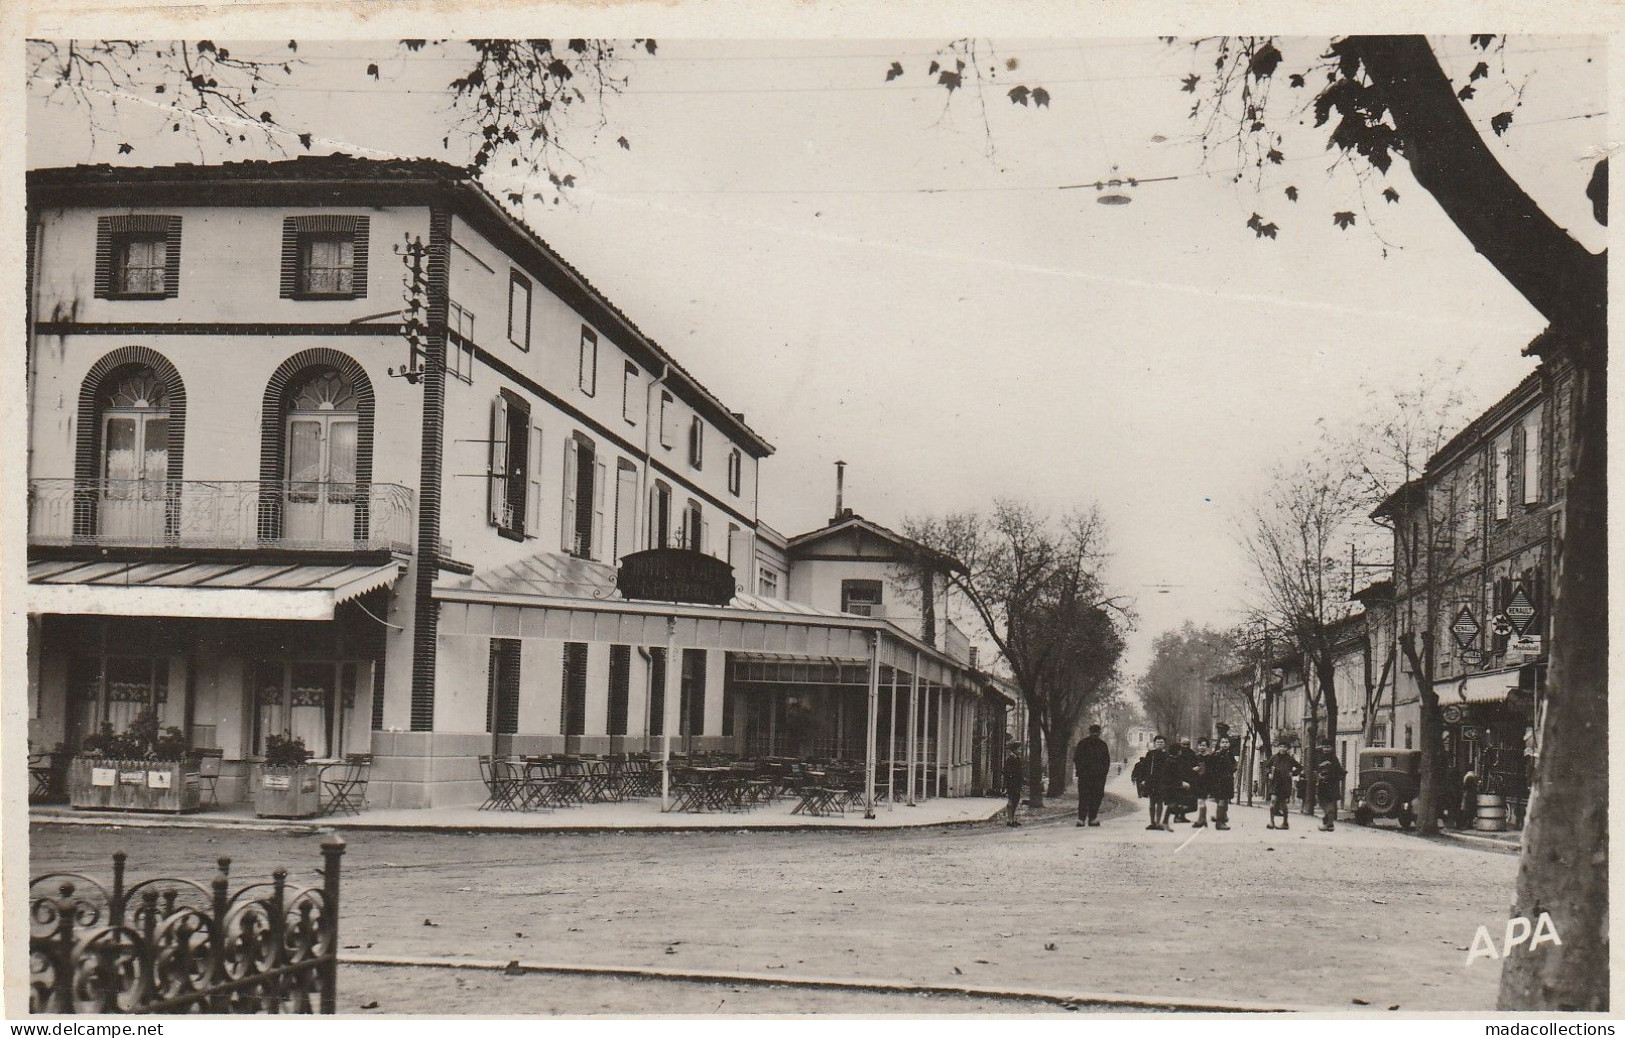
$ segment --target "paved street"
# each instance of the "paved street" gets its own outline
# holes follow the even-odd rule
[[[1012,831],[1000,825],[889,833],[718,833],[554,835],[349,834],[341,928],[349,953],[790,974],[804,976],[1283,1003],[1354,1009],[1483,1010],[1493,1008],[1498,973],[1492,962],[1464,968],[1467,946],[1478,925],[1500,926],[1509,900],[1516,857],[1346,825],[1327,835],[1298,815],[1290,833],[1267,832],[1263,810],[1239,808],[1232,831],[1146,832],[1142,813],[1122,806],[1098,829],[1078,830],[1064,817]],[[33,872],[66,867],[104,874],[114,849],[128,850],[132,874],[205,875],[215,855],[230,854],[239,878],[288,864],[294,878],[311,877],[321,837],[258,832],[38,826],[33,831]],[[634,984],[606,983],[613,997],[580,982],[470,975],[418,986],[380,969],[378,979],[355,981],[356,1006],[377,998],[380,1011],[455,1011],[445,995],[512,979],[526,1012],[599,1012],[643,996]],[[647,984],[648,1012],[692,1012],[679,984]],[[839,997],[805,998],[806,1011],[833,1011]],[[470,995],[465,1008],[490,1010],[489,995]],[[917,1001],[899,996],[896,1012],[922,1011]]]

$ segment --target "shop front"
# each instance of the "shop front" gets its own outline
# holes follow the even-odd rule
[[[332,760],[369,751],[375,704],[383,675],[384,627],[372,617],[387,614],[387,598],[396,567],[375,567],[373,578],[355,585],[348,567],[281,567],[277,571],[325,599],[326,618],[293,619],[306,607],[275,597],[281,592],[266,588],[259,599],[234,596],[211,616],[212,592],[193,588],[198,601],[188,608],[179,597],[168,607],[175,615],[153,615],[152,602],[130,592],[144,585],[48,584],[46,577],[70,571],[30,566],[41,582],[30,587],[31,615],[29,725],[30,750],[49,751],[63,763],[103,745],[107,736],[149,730],[177,737],[187,756],[216,756],[221,765],[208,802],[227,806],[247,798],[249,773],[272,735],[296,736],[315,760]],[[345,573],[347,588],[320,585],[321,574]],[[160,568],[175,574],[188,567],[171,564]],[[341,602],[336,599],[345,589],[356,592]]]
[[[1537,711],[1543,667],[1532,664],[1525,667],[1467,677],[1439,688],[1444,725],[1444,748],[1452,795],[1446,801],[1458,828],[1491,829],[1497,819],[1504,817],[1507,828],[1521,828],[1527,813],[1533,767]]]

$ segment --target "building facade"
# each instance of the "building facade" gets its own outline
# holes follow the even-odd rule
[[[1573,376],[1565,367],[1544,364],[1430,457],[1421,476],[1390,496],[1372,515],[1393,529],[1395,611],[1389,634],[1398,640],[1431,629],[1434,650],[1433,685],[1443,709],[1446,763],[1454,784],[1471,772],[1483,792],[1504,796],[1519,819],[1527,802],[1550,648],[1552,570],[1566,479],[1567,431],[1572,410]],[[1400,651],[1392,714],[1395,726],[1420,732],[1420,694],[1416,669]]]
[[[757,522],[757,470],[773,447],[462,170],[436,161],[374,161],[335,156],[205,167],[50,169],[29,173],[29,726],[34,745],[75,747],[105,725],[119,730],[147,709],[224,756],[222,800],[245,797],[250,768],[273,733],[297,735],[318,758],[374,754],[373,802],[397,806],[476,802],[483,797],[476,756],[490,752],[621,752],[650,748],[669,731],[689,751],[743,747],[731,666],[757,653],[879,662],[956,697],[982,698],[968,667],[880,619],[788,604],[789,568],[775,568],[784,540]],[[617,567],[629,556],[653,550],[727,569],[736,597],[711,604],[632,603],[617,592]]]

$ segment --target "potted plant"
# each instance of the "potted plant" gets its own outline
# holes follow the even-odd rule
[[[301,818],[314,816],[320,812],[320,792],[319,769],[308,763],[309,755],[302,738],[283,733],[269,735],[254,787],[255,810],[258,817]]]
[[[105,721],[99,731],[88,736],[69,766],[69,800],[74,808],[183,812],[200,809],[199,759],[189,751],[184,733],[177,727],[160,728],[157,713],[149,708],[140,712],[123,732],[115,732],[111,724]]]

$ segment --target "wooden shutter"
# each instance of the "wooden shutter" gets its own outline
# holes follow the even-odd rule
[[[575,523],[577,492],[577,444],[573,436],[565,438],[564,450],[561,537],[561,547],[567,553],[574,553],[576,548]]]
[[[365,215],[346,218],[352,222],[353,257],[352,262],[352,298],[365,298],[368,293],[368,259],[370,235],[369,217]]]
[[[297,217],[285,217],[283,223],[281,262],[280,293],[281,298],[293,298],[298,294],[299,253],[299,223]]]
[[[605,528],[605,511],[607,472],[607,464],[600,462],[596,465],[593,492],[594,499],[593,506],[592,549],[594,557],[614,563],[613,552],[605,550],[604,532]]]
[[[98,217],[95,263],[94,294],[96,298],[107,298],[111,295],[112,279],[112,263],[113,217]]]
[[[539,536],[541,528],[543,433],[540,425],[533,425],[530,430],[529,449],[527,456],[528,477],[525,524],[525,535],[529,538],[535,538]]]
[[[178,295],[179,279],[182,218],[178,216],[163,217],[166,246],[166,264],[164,286],[164,297],[173,299]]]
[[[700,552],[707,554],[712,554],[711,528],[710,523],[702,518],[700,521]]]
[[[507,443],[508,416],[506,399],[499,393],[493,398],[491,418],[490,453],[488,487],[489,515],[491,523],[499,527],[506,527],[506,489],[508,457]]]

